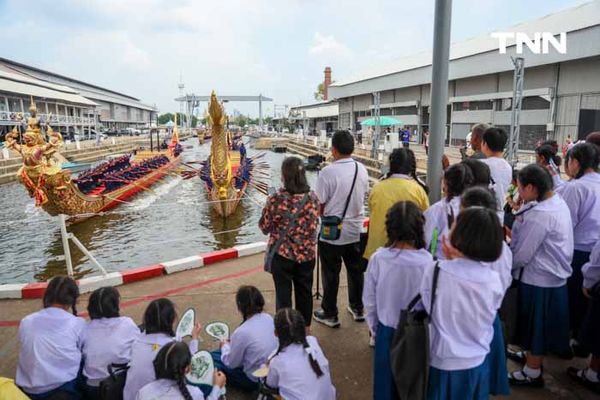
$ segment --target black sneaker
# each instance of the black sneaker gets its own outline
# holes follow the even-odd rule
[[[508,378],[510,385],[515,386],[526,386],[540,388],[544,387],[543,372],[536,378],[529,377],[523,370],[518,370],[520,371],[515,371],[508,374]],[[522,376],[517,378],[516,373],[520,373]]]
[[[321,309],[320,309],[313,312],[313,316],[314,320],[327,326],[332,328],[336,328],[340,327],[340,323],[337,316],[333,316],[331,317],[327,316],[325,312]]]
[[[525,352],[512,350],[508,347],[506,350],[506,357],[511,360],[515,362],[520,364],[525,365],[526,361],[526,357]]]
[[[585,374],[586,370],[584,369],[578,369],[574,367],[570,367],[566,370],[569,377],[579,384],[596,393],[600,394],[600,383],[591,381],[587,378]]]
[[[361,322],[365,320],[364,313],[361,309],[361,311],[354,310],[349,305],[347,308],[348,311],[352,316],[355,322]]]

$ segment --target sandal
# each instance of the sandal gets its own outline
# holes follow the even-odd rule
[[[530,377],[526,374],[524,370],[518,370],[508,374],[508,379],[510,384],[514,386],[526,386],[535,387],[539,388],[544,387],[543,370],[539,377],[535,378]],[[522,376],[522,378],[515,375],[519,372]]]
[[[587,368],[583,369],[578,369],[574,367],[569,367],[567,370],[567,375],[577,383],[596,393],[600,394],[600,382],[594,382],[588,379],[586,375]]]
[[[511,350],[511,349],[507,347],[506,350],[506,357],[511,360],[522,365],[526,364],[526,355],[524,351],[519,351]]]

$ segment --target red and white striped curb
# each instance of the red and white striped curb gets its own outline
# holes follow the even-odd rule
[[[113,272],[103,275],[84,278],[77,281],[81,293],[86,293],[105,286],[117,286],[177,272],[192,269],[198,268],[225,260],[238,258],[265,252],[267,242],[257,242],[238,246],[228,249],[220,250],[148,266],[130,269],[118,272]],[[42,298],[47,286],[47,282],[36,282],[25,284],[6,284],[0,285],[0,299],[25,299]],[[361,233],[368,233],[369,219],[365,218],[361,229]]]
[[[203,254],[157,264],[118,272],[113,272],[103,275],[84,278],[77,281],[81,293],[86,293],[105,286],[117,286],[147,279],[190,269],[198,268],[225,260],[239,258],[264,252],[266,248],[266,242],[257,242],[249,244],[235,246],[229,249],[219,250]],[[0,299],[25,299],[42,298],[47,287],[47,282],[36,282],[25,284],[8,284],[0,285]]]

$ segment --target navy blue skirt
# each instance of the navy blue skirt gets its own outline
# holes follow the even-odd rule
[[[497,315],[493,325],[494,333],[492,341],[490,345],[490,351],[486,357],[489,367],[489,393],[492,395],[510,395],[510,387],[508,379],[508,373],[506,365],[506,351],[503,334],[503,331],[499,316]]]
[[[596,357],[600,357],[600,298],[594,298],[589,301],[587,311],[583,320],[579,334],[578,341],[582,346]]]
[[[476,367],[470,369],[449,371],[438,369],[434,367],[430,367],[427,397],[428,400],[484,400],[489,398],[489,382],[490,382],[488,361],[487,357],[482,364]]]
[[[521,282],[519,286],[518,333],[518,342],[522,349],[530,352],[535,356],[542,356],[548,353],[553,353],[560,356],[566,356],[571,354],[569,343],[569,322],[568,291],[566,285],[554,288],[544,288],[527,284]]]
[[[569,298],[569,309],[570,325],[572,337],[577,338],[588,306],[588,299],[583,295],[582,291],[583,283],[582,266],[589,261],[590,256],[590,252],[586,252],[575,250],[573,256],[571,265],[572,269],[572,275],[568,278],[567,282]]]
[[[383,325],[382,323],[378,323],[376,334],[374,357],[373,400],[386,400],[399,398],[397,392],[391,369],[390,349],[392,340],[396,329]]]

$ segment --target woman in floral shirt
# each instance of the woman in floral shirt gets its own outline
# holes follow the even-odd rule
[[[319,209],[319,202],[316,193],[311,191],[306,179],[305,170],[302,160],[296,157],[287,157],[282,164],[282,178],[283,188],[268,197],[267,202],[259,222],[259,226],[263,233],[270,235],[269,246],[273,245],[280,237],[282,233],[287,232],[279,248],[273,258],[271,267],[276,293],[276,310],[292,306],[292,287],[294,288],[296,309],[302,314],[308,327],[312,319],[312,296],[313,270],[315,265]],[[292,218],[296,220],[295,225],[288,231],[288,227]],[[303,202],[302,210],[298,209]]]

